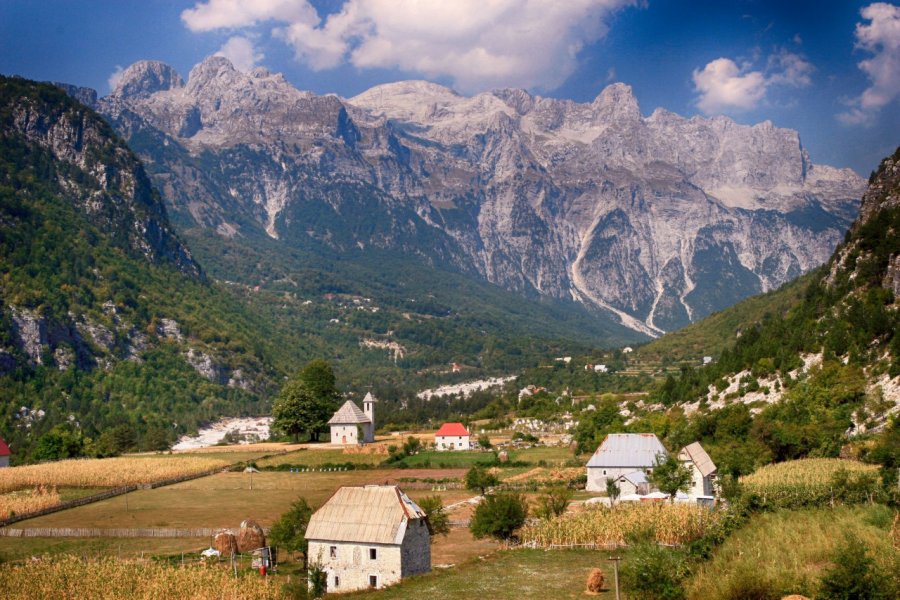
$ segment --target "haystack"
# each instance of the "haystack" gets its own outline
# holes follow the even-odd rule
[[[222,530],[215,535],[213,547],[219,551],[220,555],[224,557],[228,557],[238,552],[238,546],[237,539],[233,532],[229,530]]]
[[[509,458],[508,452],[504,450],[503,450],[498,453],[498,458],[499,462],[504,463],[508,462]]]
[[[248,519],[241,523],[237,539],[237,544],[240,552],[247,552],[266,546],[266,541],[264,532],[260,525],[254,521]]]
[[[599,593],[602,591],[605,579],[602,571],[598,568],[593,568],[590,572],[587,579],[587,592],[593,594]]]

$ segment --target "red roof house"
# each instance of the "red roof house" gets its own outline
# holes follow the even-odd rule
[[[446,423],[436,432],[435,445],[436,450],[467,450],[470,448],[469,433],[461,423],[456,422],[454,423]]]
[[[9,463],[11,452],[8,446],[4,440],[0,437],[0,467],[4,467],[9,466]]]

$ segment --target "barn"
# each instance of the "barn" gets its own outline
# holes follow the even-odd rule
[[[591,491],[605,491],[607,479],[617,480],[621,476],[630,474],[636,471],[651,472],[657,461],[658,456],[667,456],[667,451],[654,433],[629,434],[608,434],[587,463],[587,479],[586,490]]]
[[[453,423],[444,423],[435,434],[435,449],[440,451],[449,450],[470,450],[470,434],[462,423],[455,422]]]
[[[318,564],[327,574],[327,592],[338,593],[370,588],[380,588],[397,583],[404,577],[431,571],[430,528],[424,511],[396,486],[367,485],[363,487],[342,487],[311,517],[305,535],[309,543],[308,552],[310,563]]]

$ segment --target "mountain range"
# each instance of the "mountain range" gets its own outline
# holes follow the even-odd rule
[[[433,83],[410,81],[378,86],[350,99],[299,91],[281,76],[260,68],[240,73],[223,57],[211,57],[194,67],[185,82],[175,70],[160,62],[141,61],[125,69],[114,92],[99,101],[91,90],[69,88],[100,111],[144,160],[175,221],[189,240],[195,231],[215,232],[220,239],[253,246],[260,233],[286,247],[330,252],[352,262],[377,249],[415,258],[421,266],[460,273],[530,297],[582,303],[600,316],[651,337],[680,327],[753,294],[769,291],[825,262],[854,218],[865,181],[850,170],[813,164],[795,132],[765,123],[745,127],[725,117],[687,119],[659,108],[645,118],[627,84],[611,84],[589,104],[539,97],[518,89],[503,89],[466,97]]]

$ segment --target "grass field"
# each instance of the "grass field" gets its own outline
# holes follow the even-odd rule
[[[741,597],[778,598],[790,594],[799,594],[816,598],[816,585],[821,572],[830,565],[830,554],[843,542],[845,533],[853,533],[865,541],[872,555],[890,574],[900,562],[900,549],[893,549],[888,536],[894,513],[882,504],[861,506],[774,512],[756,515],[748,525],[733,534],[715,553],[712,560],[701,567],[688,585],[689,599],[694,600],[728,600]],[[761,592],[752,596],[746,595],[751,587]]]
[[[427,575],[410,578],[398,585],[381,591],[349,594],[341,597],[362,597],[379,600],[415,598],[441,598],[445,600],[470,600],[475,597],[524,600],[568,599],[583,598],[587,576],[592,568],[599,567],[605,572],[608,583],[612,581],[612,570],[606,553],[584,550],[551,551],[519,549],[498,552],[480,559],[476,558],[449,571],[436,570]],[[608,589],[596,597],[614,599],[614,591]]]
[[[397,477],[433,475],[439,477],[442,471],[422,472],[407,470],[361,470],[357,471],[298,473],[283,472],[241,473],[223,473],[151,490],[138,490],[128,494],[18,523],[15,527],[91,527],[98,528],[177,527],[181,528],[218,527],[236,527],[243,519],[252,518],[264,526],[270,526],[297,498],[304,497],[316,509],[341,486],[396,482]],[[464,490],[437,492],[410,489],[409,494],[413,499],[435,494],[440,495],[446,504],[469,497],[471,493]]]
[[[346,452],[341,449],[308,449],[304,448],[284,454],[278,454],[255,462],[260,467],[274,467],[280,465],[303,465],[309,467],[317,467],[324,464],[339,464],[350,463],[364,465],[378,465],[387,458],[387,454],[365,453],[358,452],[354,453]]]

